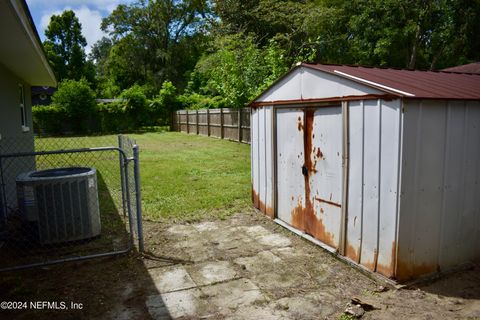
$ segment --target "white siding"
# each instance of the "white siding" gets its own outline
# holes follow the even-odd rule
[[[256,109],[252,109],[251,120],[251,147],[252,185],[252,193],[254,205],[263,212],[273,217],[273,198],[274,194],[273,181],[272,142],[272,107],[264,107]]]
[[[364,153],[364,179],[363,192],[364,196],[363,207],[363,217],[364,221],[362,233],[362,242],[360,263],[373,271],[375,270],[375,264],[378,247],[377,235],[378,229],[379,201],[379,185],[380,147],[380,107],[378,101],[374,100],[364,102]]]
[[[359,262],[370,270],[379,272],[389,277],[394,277],[394,271],[396,240],[397,202],[398,172],[398,163],[400,148],[399,134],[401,115],[400,100],[387,101],[379,100],[349,102],[349,137],[350,141],[349,158],[349,170],[346,255],[355,262]]]
[[[424,101],[406,102],[402,172],[402,188],[399,233],[399,278],[403,280],[449,268],[476,258],[480,257],[480,245],[478,236],[480,199],[479,195],[480,139],[480,106],[478,102],[444,101]]]

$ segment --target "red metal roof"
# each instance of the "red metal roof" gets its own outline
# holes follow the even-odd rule
[[[426,71],[380,68],[358,66],[315,64],[310,64],[302,63],[301,66],[326,72],[377,88],[400,96],[414,98],[443,99],[451,99],[480,100],[480,74],[457,73],[436,71]]]
[[[443,69],[440,71],[456,72],[463,73],[467,73],[480,74],[480,62],[474,62],[476,63],[472,63]]]

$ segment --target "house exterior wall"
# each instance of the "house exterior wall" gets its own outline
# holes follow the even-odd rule
[[[31,103],[30,86],[26,83],[14,75],[6,68],[0,65],[0,133],[1,137],[0,142],[0,154],[19,152],[32,152],[34,149],[34,140],[32,122]],[[6,206],[0,206],[0,210],[9,211],[13,210],[17,206],[16,197],[15,180],[17,175],[22,172],[34,170],[35,166],[35,160],[32,156],[31,158],[25,158],[24,161],[16,161],[12,159],[2,159],[1,163],[3,175],[3,181],[4,187],[0,189],[3,194],[0,198],[1,203],[5,202]],[[29,131],[22,130],[19,91],[19,84],[22,84],[24,89],[25,105],[27,124]]]
[[[426,274],[448,269],[480,257],[480,101],[406,100],[404,104],[404,118],[402,160],[401,167],[402,175],[399,226],[399,240],[397,274],[398,280],[407,280]]]

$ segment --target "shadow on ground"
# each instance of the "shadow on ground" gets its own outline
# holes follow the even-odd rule
[[[158,293],[140,254],[134,250],[126,254],[110,257],[58,264],[30,269],[4,272],[0,273],[0,300],[12,302],[9,307],[0,309],[0,319],[150,319],[145,303],[147,296]],[[28,252],[24,250],[25,246],[18,246],[14,248],[4,247],[3,256],[9,259],[8,266],[12,266],[45,260],[50,261],[74,256],[121,251],[127,248],[130,237],[128,231],[128,220],[113,199],[120,199],[120,194],[111,194],[100,171],[97,172],[102,231],[100,237],[87,241],[57,245],[41,246],[42,251],[32,251],[37,255],[28,257]],[[157,299],[158,319],[170,319],[169,314],[161,299]],[[176,264],[180,261],[157,257],[160,264],[167,265]],[[32,243],[27,243],[32,248]]]

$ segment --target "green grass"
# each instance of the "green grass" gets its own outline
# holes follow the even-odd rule
[[[167,132],[169,133],[150,133],[132,136],[137,142],[141,149],[141,166],[142,192],[144,216],[148,219],[156,220],[193,221],[211,217],[223,218],[249,204],[250,200],[250,150],[248,145],[205,137],[190,135],[183,133]]]
[[[140,161],[143,215],[145,219],[157,221],[179,222],[196,221],[212,218],[224,218],[250,205],[250,149],[248,145],[218,139],[173,132],[158,132],[154,133],[130,134],[131,138],[135,139],[140,147]],[[36,143],[43,149],[56,149],[116,145],[116,135],[104,135],[106,136],[43,138],[37,139]]]

